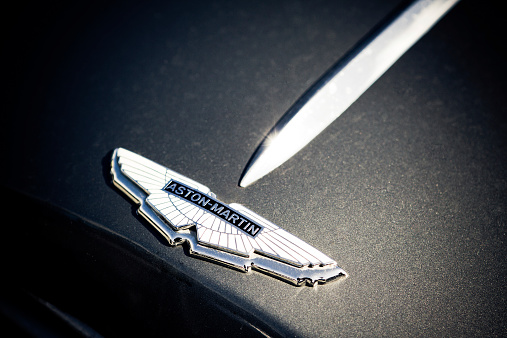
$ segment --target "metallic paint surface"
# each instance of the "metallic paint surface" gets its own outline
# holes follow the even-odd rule
[[[213,316],[199,306],[209,302],[243,315],[273,336],[410,336],[502,336],[506,331],[507,257],[507,149],[505,48],[498,40],[502,12],[495,7],[463,0],[339,118],[341,123],[333,123],[307,147],[247,191],[236,184],[252,149],[299,96],[397,4],[393,2],[350,1],[245,3],[227,2],[91,5],[68,4],[70,10],[45,6],[24,7],[10,13],[18,21],[5,32],[6,69],[5,112],[1,136],[3,185],[38,198],[46,204],[73,211],[69,222],[55,222],[37,209],[22,209],[16,221],[4,223],[2,265],[9,266],[25,257],[24,273],[30,272],[30,262],[52,248],[59,238],[62,250],[82,249],[66,270],[87,261],[88,266],[75,276],[88,279],[112,276],[111,284],[145,292],[151,297],[133,292],[121,297],[122,303],[149,300],[140,315],[120,324],[127,325],[143,320],[162,335],[176,328],[165,324],[176,318],[189,334]],[[212,182],[218,196],[263,211],[263,215],[337,260],[351,278],[315,288],[298,288],[259,274],[245,275],[221,266],[217,279],[217,266],[185,255],[184,249],[169,250],[166,244],[132,215],[134,210],[109,184],[110,151],[120,144],[156,159],[200,182]],[[42,242],[12,235],[13,229],[44,235],[52,223],[55,235]],[[91,223],[104,229],[93,238],[109,248],[110,257],[88,242]],[[37,290],[46,281],[41,273],[22,281]],[[92,283],[90,289],[70,290],[68,296],[93,295],[100,290]],[[22,200],[4,193],[6,210],[13,210]],[[77,301],[67,312],[74,315],[84,312]],[[133,266],[150,266],[145,274],[137,274]],[[121,294],[121,288],[109,288],[111,296]],[[17,282],[15,273],[3,275]]]

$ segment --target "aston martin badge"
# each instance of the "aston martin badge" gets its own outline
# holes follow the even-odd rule
[[[322,283],[328,282],[346,274],[331,258],[240,204],[226,204],[219,201],[209,188],[169,169],[125,149],[119,148],[114,151],[112,159],[111,170],[114,185],[140,205],[138,213],[159,231],[168,241],[171,246],[187,242],[192,255],[203,257],[248,273],[252,269],[280,278],[296,285]]]

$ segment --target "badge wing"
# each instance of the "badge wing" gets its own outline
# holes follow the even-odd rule
[[[216,196],[205,186],[165,167],[123,148],[117,148],[113,154],[112,165],[113,183],[140,205],[139,213],[160,231],[168,240],[171,245],[179,244],[185,240],[189,242],[192,253],[247,271],[254,268],[290,281],[298,285],[306,281],[311,284],[317,281],[324,282],[345,275],[345,271],[336,266],[336,262],[315,248],[253,212],[240,204],[231,204],[226,207],[232,212],[251,220],[263,228],[254,236],[245,232],[234,223],[210,211],[188,198],[170,193],[165,189],[170,182],[180,182],[200,198],[204,196],[205,200],[216,201]]]

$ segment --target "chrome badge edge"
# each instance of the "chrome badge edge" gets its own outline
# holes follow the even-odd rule
[[[187,242],[191,255],[213,261],[244,272],[255,270],[281,279],[297,286],[306,284],[311,286],[321,284],[347,276],[346,272],[338,266],[336,262],[318,250],[253,212],[240,204],[227,204],[218,200],[213,192],[207,187],[148,159],[122,148],[116,148],[113,153],[111,164],[111,173],[114,185],[140,206],[136,212],[163,235],[172,247]]]

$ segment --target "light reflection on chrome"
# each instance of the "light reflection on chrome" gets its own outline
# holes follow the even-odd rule
[[[290,158],[307,144],[345,111],[353,103],[444,15],[460,0],[420,0],[412,3],[396,16],[388,21],[378,29],[368,36],[340,60],[294,104],[269,133],[257,149],[248,163],[240,181],[239,186],[246,187],[273,170]]]

